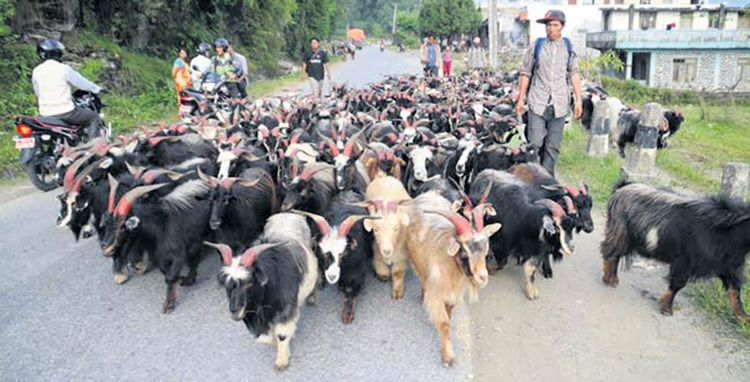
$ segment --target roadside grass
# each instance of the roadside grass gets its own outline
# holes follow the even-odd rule
[[[657,180],[660,185],[691,189],[708,194],[717,193],[721,179],[722,165],[728,162],[750,163],[750,104],[714,104],[705,106],[703,112],[699,104],[662,105],[667,108],[680,110],[686,118],[680,131],[670,139],[670,146],[666,149],[657,151],[656,165],[670,178]],[[601,159],[589,158],[586,153],[588,134],[577,121],[565,132],[563,145],[558,164],[558,172],[565,181],[572,183],[583,179],[589,184],[596,208],[604,208],[611,194],[612,187],[619,178],[619,171],[622,161],[612,149],[607,156]],[[709,315],[741,333],[746,338],[750,338],[750,324],[735,319],[731,311],[727,295],[720,281],[715,278],[693,282],[685,290]],[[742,299],[750,305],[750,286],[746,285],[742,291]],[[745,279],[750,281],[750,258],[745,266]],[[641,94],[643,89],[629,88],[631,94]],[[623,99],[635,105],[643,102]],[[615,97],[620,95],[611,91]]]

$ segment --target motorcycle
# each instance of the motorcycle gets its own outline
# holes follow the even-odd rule
[[[180,93],[180,100],[179,115],[182,120],[189,120],[195,117],[217,117],[221,119],[220,115],[231,115],[234,109],[235,100],[237,96],[233,97],[228,87],[228,82],[222,81],[216,73],[208,73],[201,82],[201,90],[191,89],[187,89]]]
[[[15,145],[20,152],[20,162],[33,185],[43,191],[49,191],[57,188],[58,184],[56,165],[62,154],[65,143],[72,148],[91,139],[83,126],[70,125],[54,117],[42,117],[30,115],[28,116],[19,116],[15,118],[16,131],[20,137],[14,137]],[[101,100],[98,95],[87,91],[78,90],[73,93],[73,101],[77,108],[95,111],[103,118],[102,109],[107,106]],[[102,123],[99,129],[99,135],[107,139],[111,136],[111,127]]]

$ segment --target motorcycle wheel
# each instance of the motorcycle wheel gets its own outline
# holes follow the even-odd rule
[[[54,157],[48,151],[39,149],[37,152],[29,163],[25,165],[25,170],[28,177],[34,186],[40,190],[45,192],[50,191],[58,187],[56,176],[56,162]]]

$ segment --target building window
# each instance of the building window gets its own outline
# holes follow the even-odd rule
[[[740,12],[739,11],[738,20],[738,24],[737,28],[740,29],[750,29],[750,13]]]
[[[656,12],[639,12],[640,28],[643,30],[652,29],[656,27]]]
[[[615,5],[622,5],[624,4],[624,0],[615,0]]]
[[[582,5],[594,5],[594,0],[582,0]]]
[[[693,13],[694,12],[691,11],[687,12],[681,12],[680,15],[680,29],[692,29],[693,19]]]
[[[690,84],[694,82],[696,76],[697,68],[697,58],[683,58],[681,59],[673,59],[673,82],[678,83],[686,84]]]
[[[719,13],[717,12],[709,12],[709,28],[721,29],[720,28],[720,20]]]
[[[640,4],[643,5],[649,5],[651,4],[651,0],[640,0]]]
[[[750,83],[750,58],[739,58],[737,61],[737,65],[738,71],[737,78],[739,82],[745,84]]]

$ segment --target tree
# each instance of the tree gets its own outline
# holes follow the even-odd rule
[[[456,33],[471,33],[478,29],[481,23],[481,13],[476,9],[473,0],[426,0],[423,5],[419,13],[419,22],[421,33],[428,35],[434,35],[438,37],[446,37]]]

